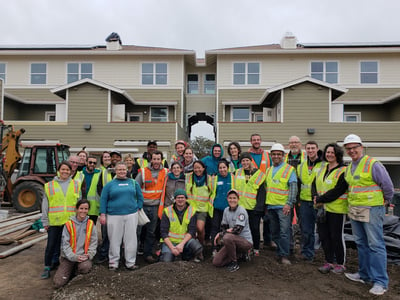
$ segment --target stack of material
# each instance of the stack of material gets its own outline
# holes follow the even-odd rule
[[[42,240],[47,239],[47,233],[41,233],[30,228],[41,216],[41,212],[37,211],[34,212],[30,213],[19,216],[8,218],[4,220],[0,221],[0,245],[11,245],[12,247],[0,253],[0,258],[4,258],[8,256],[18,252],[29,247]]]

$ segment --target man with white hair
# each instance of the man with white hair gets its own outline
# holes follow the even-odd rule
[[[387,256],[385,244],[383,237],[383,223],[385,212],[385,205],[388,205],[392,198],[394,193],[393,183],[387,171],[383,165],[375,159],[367,155],[363,155],[363,145],[360,137],[354,134],[350,134],[344,138],[344,148],[352,160],[344,174],[344,180],[339,181],[335,188],[329,191],[316,199],[317,203],[324,203],[328,199],[336,198],[347,191],[348,195],[349,211],[353,233],[358,251],[359,268],[357,273],[345,273],[345,276],[350,280],[362,283],[372,283],[373,287],[368,291],[372,294],[377,295],[382,295],[387,291],[389,280],[387,270]]]

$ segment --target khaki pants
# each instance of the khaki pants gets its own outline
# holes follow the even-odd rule
[[[59,288],[67,284],[73,274],[76,266],[77,275],[78,274],[84,274],[89,273],[92,267],[92,262],[91,260],[87,260],[83,262],[73,262],[61,256],[60,260],[60,264],[58,268],[54,277],[54,284],[56,288]]]
[[[223,237],[223,241],[224,245],[220,251],[216,254],[213,260],[213,264],[216,266],[221,267],[226,265],[233,261],[237,262],[237,253],[245,253],[252,248],[252,244],[244,238],[234,234],[226,233]]]

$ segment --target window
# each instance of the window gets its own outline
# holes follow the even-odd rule
[[[263,122],[263,112],[255,112],[253,115],[253,122]]]
[[[232,121],[235,122],[249,122],[250,120],[250,108],[248,107],[232,107]]]
[[[204,79],[204,94],[215,94],[215,74],[205,74]]]
[[[143,63],[142,66],[142,84],[145,85],[166,85],[167,83],[167,64],[165,63]]]
[[[47,71],[47,67],[46,63],[32,63],[31,66],[31,84],[46,84]]]
[[[45,114],[45,121],[56,121],[56,113],[52,111],[46,111]]]
[[[55,153],[54,149],[40,148],[36,149],[36,154],[34,166],[34,173],[51,174],[55,174],[56,172]]]
[[[359,112],[345,112],[344,115],[344,122],[361,122],[361,113]]]
[[[365,61],[360,63],[360,83],[365,84],[373,84],[378,83],[378,62],[374,61]]]
[[[233,83],[234,85],[255,84],[259,84],[260,70],[260,64],[258,63],[234,63],[233,68]]]
[[[127,122],[141,122],[143,121],[143,117],[142,113],[138,113],[128,112],[127,115]]]
[[[187,93],[190,94],[199,94],[199,84],[198,75],[196,74],[188,74],[187,81]]]
[[[6,64],[4,63],[0,63],[0,79],[3,79],[3,83],[5,83],[6,77]]]
[[[338,62],[328,61],[326,62],[311,62],[311,77],[319,80],[334,84],[338,83]]]
[[[150,112],[150,121],[153,122],[168,122],[168,108],[166,107],[151,107]]]
[[[92,63],[68,63],[67,66],[67,82],[69,83],[77,81],[84,78],[88,78],[92,79],[93,75],[93,67]]]

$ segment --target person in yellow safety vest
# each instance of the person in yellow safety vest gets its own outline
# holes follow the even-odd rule
[[[156,151],[158,151],[158,145],[156,141],[148,141],[147,146],[147,151],[143,153],[142,157],[141,158],[137,158],[134,166],[132,172],[132,178],[136,178],[136,177],[139,172],[141,168],[144,168],[148,166],[151,161],[151,154]],[[163,158],[162,163],[165,168],[168,168],[168,164],[166,160],[166,159]]]
[[[248,152],[243,152],[240,157],[240,162],[242,167],[236,170],[234,178],[234,186],[240,196],[239,205],[246,209],[249,219],[250,228],[253,240],[253,252],[255,256],[259,256],[260,234],[260,222],[265,212],[265,186],[260,192],[260,188],[264,185],[265,179],[265,173],[255,167],[252,163],[252,155]],[[264,193],[261,198],[259,193]]]
[[[160,260],[163,262],[170,262],[175,260],[180,254],[183,260],[189,260],[203,252],[203,247],[196,238],[196,212],[194,208],[187,203],[187,195],[184,189],[177,189],[174,194],[175,201],[173,205],[169,206],[164,209],[160,225],[161,241],[163,244],[161,250],[161,256]]]
[[[352,281],[363,283],[369,282],[373,284],[369,292],[374,295],[382,295],[387,291],[388,287],[389,279],[387,271],[387,255],[385,243],[383,236],[383,222],[385,214],[385,205],[389,204],[394,194],[394,190],[392,181],[387,171],[383,165],[375,159],[367,155],[363,155],[363,143],[360,137],[354,134],[350,134],[344,138],[343,144],[347,153],[351,157],[351,162],[346,169],[343,182],[338,182],[335,188],[321,196],[317,197],[316,202],[326,203],[328,199],[337,199],[341,195],[348,191],[349,216],[351,220],[352,229],[358,251],[358,259],[359,265],[358,272],[354,273],[345,273],[345,276]]]
[[[86,195],[86,184],[84,176],[82,172],[83,171],[78,171],[78,168],[80,163],[80,159],[78,156],[74,155],[73,155],[68,158],[68,162],[71,164],[72,170],[71,174],[71,178],[79,182],[80,184],[80,189],[83,197],[87,196]]]
[[[315,252],[315,234],[316,210],[315,210],[311,192],[311,186],[316,174],[321,170],[322,151],[318,149],[318,144],[314,141],[308,141],[305,146],[307,155],[307,160],[303,161],[297,168],[297,172],[300,190],[300,217],[301,239],[301,249],[302,259],[305,261],[310,262],[314,260]]]
[[[205,225],[208,214],[211,218],[213,214],[214,187],[213,186],[214,182],[211,176],[207,174],[206,169],[206,165],[200,160],[194,162],[193,167],[193,172],[185,175],[186,188],[186,192],[188,196],[188,202],[196,211],[197,220],[196,224],[197,228],[197,237],[200,243],[204,246],[205,236]],[[204,258],[202,253],[195,258],[196,261],[202,261]]]
[[[284,148],[282,144],[277,143],[272,146],[270,152],[273,164],[267,171],[266,176],[266,191],[267,189],[266,203],[269,216],[272,235],[272,239],[277,246],[277,254],[281,263],[288,265],[292,263],[288,259],[290,248],[290,232],[291,220],[290,216],[291,210],[296,200],[297,190],[297,181],[296,172],[294,168],[283,161],[285,152]]]
[[[150,158],[151,162],[149,166],[140,169],[140,171],[136,178],[137,182],[141,188],[144,199],[143,209],[150,221],[144,226],[146,229],[146,233],[144,243],[144,258],[147,263],[153,263],[157,261],[153,256],[153,247],[155,242],[158,219],[158,209],[163,191],[166,180],[168,169],[164,168],[162,164],[163,156],[162,152],[157,150],[151,153]],[[139,227],[138,236],[140,236],[142,227]]]
[[[93,221],[89,219],[88,212],[90,208],[90,204],[88,200],[82,199],[77,202],[76,207],[76,215],[67,221],[63,229],[62,235],[61,252],[60,265],[57,270],[53,280],[56,288],[59,288],[68,283],[76,266],[77,274],[85,274],[91,271],[92,265],[92,260],[96,253],[97,243],[97,234],[96,227]]]
[[[47,244],[45,252],[45,265],[44,270],[41,276],[42,279],[48,279],[50,276],[50,269],[59,265],[60,246],[63,226],[75,212],[75,206],[77,202],[81,197],[79,182],[70,178],[72,168],[69,162],[63,160],[58,167],[58,175],[52,180],[44,185],[44,196],[42,200],[42,215],[41,220],[44,227],[48,234]]]
[[[325,259],[325,264],[317,269],[325,275],[331,271],[336,274],[342,274],[345,270],[345,261],[346,247],[343,234],[344,226],[348,210],[347,193],[334,200],[329,202],[315,204],[322,216],[322,221],[317,217],[317,228],[322,247],[324,251]],[[321,195],[334,188],[339,180],[343,181],[344,177],[345,167],[343,161],[343,150],[335,143],[330,143],[325,146],[323,154],[324,161],[320,170],[316,175],[312,186],[313,198],[316,198],[317,195]]]
[[[88,158],[87,165],[83,168],[82,172],[85,177],[85,180],[87,188],[87,196],[83,195],[82,197],[87,199],[90,204],[90,208],[88,214],[90,219],[96,224],[99,214],[100,204],[99,199],[100,201],[100,196],[97,192],[97,188],[98,182],[100,178],[101,172],[99,169],[96,169],[97,162],[97,158],[94,156],[89,156]]]

